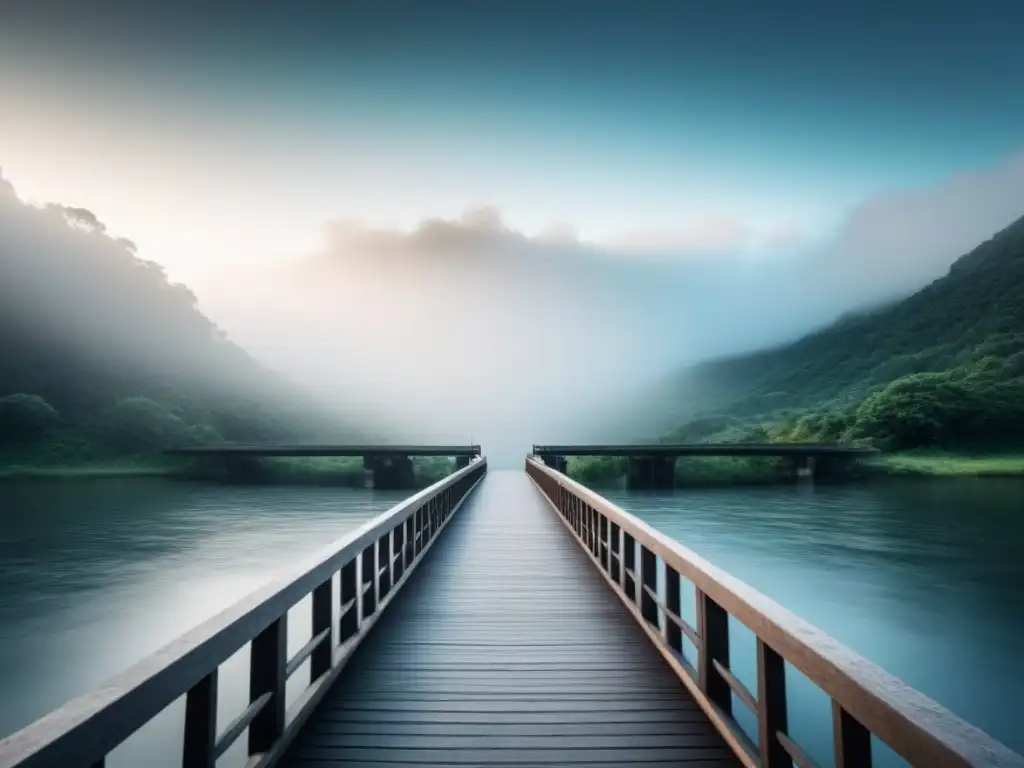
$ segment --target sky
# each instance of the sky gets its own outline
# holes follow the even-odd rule
[[[430,216],[456,216],[470,206],[495,205],[513,226],[534,233],[560,227],[601,243],[673,246],[679,251],[748,248],[829,237],[852,207],[876,192],[933,184],[952,174],[999,161],[1024,143],[1024,58],[1016,34],[1024,22],[1024,8],[1018,2],[921,2],[844,4],[739,2],[531,2],[158,3],[111,0],[98,4],[40,1],[5,5],[0,15],[0,163],[25,197],[87,206],[173,272],[187,279],[218,263],[283,258],[320,243],[324,222],[340,216],[407,228]]]
[[[738,0],[656,2],[588,0],[494,2],[125,2],[37,2],[0,6],[0,167],[24,199],[85,207],[198,293],[203,309],[260,358],[336,389],[330,359],[346,357],[345,386],[359,378],[363,398],[407,396],[406,384],[463,400],[467,396],[436,370],[427,387],[421,371],[456,353],[453,345],[410,343],[402,328],[436,336],[476,318],[493,376],[463,365],[458,375],[515,401],[508,383],[533,353],[551,377],[544,395],[567,403],[606,380],[605,396],[636,382],[622,367],[638,367],[651,376],[681,364],[789,339],[849,309],[905,294],[942,274],[956,257],[1024,213],[1024,5],[1016,0],[833,3]],[[369,324],[366,314],[402,295],[402,307]],[[416,360],[419,373],[393,381],[398,359]],[[433,300],[423,299],[416,280],[433,284]],[[524,399],[504,417],[514,422],[529,404]],[[466,252],[495,267],[485,275]],[[499,401],[479,400],[481,414]]]

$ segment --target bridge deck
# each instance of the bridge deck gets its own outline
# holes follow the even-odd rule
[[[488,476],[443,533],[414,578],[383,617],[293,744],[283,762],[285,766],[382,765],[692,765],[707,768],[738,764],[730,749],[607,586],[522,472],[496,472]]]

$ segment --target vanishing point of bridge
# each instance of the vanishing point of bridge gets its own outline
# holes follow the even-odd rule
[[[309,559],[98,687],[0,742],[0,768],[103,768],[114,749],[177,700],[185,698],[182,739],[170,761],[186,768],[211,768],[236,740],[246,744],[248,766],[532,765],[650,766],[814,766],[790,734],[786,667],[802,673],[831,699],[834,764],[839,768],[872,766],[872,737],[881,740],[913,766],[1024,766],[1023,758],[744,584],[540,460],[529,455],[524,470],[491,473],[481,456],[341,538]],[[235,653],[248,646],[248,704],[228,723],[217,722],[219,668]],[[756,685],[750,690],[731,670],[730,617],[756,635]],[[288,638],[288,611],[310,597],[312,624],[301,638]],[[286,702],[286,682],[297,676],[308,679],[299,698]],[[744,732],[734,717],[743,707],[757,722],[753,733]]]

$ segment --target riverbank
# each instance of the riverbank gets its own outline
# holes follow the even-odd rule
[[[367,487],[368,475],[360,458],[340,457],[261,458],[248,460],[233,471],[215,462],[194,459],[186,461],[164,459],[160,457],[145,456],[106,460],[53,463],[0,460],[0,480],[72,480],[79,479],[153,477],[211,482],[229,482],[321,485],[360,488]],[[454,471],[454,461],[441,457],[413,457],[413,469],[417,485],[426,487]]]
[[[851,462],[829,479],[834,481],[883,479],[890,477],[948,478],[955,477],[1024,477],[1024,453],[973,453],[942,451],[915,451],[880,455]],[[776,458],[687,457],[677,460],[675,472],[676,487],[707,487],[784,484],[795,482],[790,461]],[[624,488],[628,469],[628,459],[617,457],[567,457],[568,474],[574,479],[593,488]]]
[[[892,454],[865,459],[861,462],[873,475],[900,477],[1024,477],[1024,453],[980,454],[929,451]]]
[[[23,480],[28,479],[61,480],[90,479],[128,477],[170,477],[175,469],[168,466],[155,464],[147,465],[119,464],[87,464],[79,466],[48,466],[14,465],[0,466],[0,480]]]
[[[712,457],[698,457],[682,458],[676,461],[675,478],[677,487],[722,487],[781,484],[793,481],[790,462],[780,458]],[[621,457],[567,457],[567,471],[572,478],[594,489],[607,488],[625,488],[629,460]]]

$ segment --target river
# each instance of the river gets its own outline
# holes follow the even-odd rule
[[[1018,751],[1024,753],[1024,738],[1014,706],[1024,675],[1020,638],[1024,633],[1024,482],[1007,480],[888,482],[874,486],[753,488],[644,493],[606,493],[609,498],[762,591]],[[396,502],[405,494],[332,488],[214,486],[146,480],[100,480],[85,482],[0,484],[0,702],[0,734],[14,731],[142,657],[294,563],[295,557],[320,547]],[[791,731],[822,765],[827,765],[828,706],[824,696],[791,675]],[[154,762],[153,746],[177,735],[182,713],[176,710],[115,752],[110,766],[174,764],[173,760]],[[224,668],[221,723],[240,711],[245,698],[243,657],[237,656]],[[753,638],[733,624],[733,659],[740,678],[753,687]],[[308,611],[292,611],[295,651],[308,633]]]

